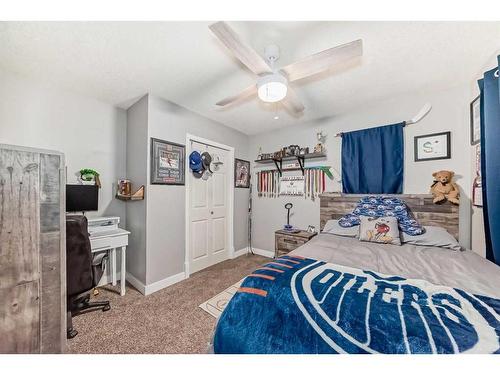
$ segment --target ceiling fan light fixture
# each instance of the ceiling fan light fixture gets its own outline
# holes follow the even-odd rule
[[[260,77],[259,78],[257,84],[258,96],[261,100],[265,102],[272,103],[280,101],[286,97],[287,91],[287,82],[286,78],[279,74],[274,73]]]

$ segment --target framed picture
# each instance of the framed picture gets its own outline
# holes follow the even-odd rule
[[[251,162],[235,158],[234,168],[235,188],[250,188],[250,163]]]
[[[180,144],[169,142],[151,137],[151,148],[150,159],[151,177],[150,175],[151,184],[178,185],[185,185],[185,146]]]
[[[419,136],[414,137],[414,157],[416,162],[421,161],[445,159],[451,159],[451,132],[447,132],[437,133]]]
[[[480,115],[480,96],[479,96],[473,100],[470,105],[470,139],[471,145],[475,145],[479,143],[481,138],[480,123],[481,120]]]

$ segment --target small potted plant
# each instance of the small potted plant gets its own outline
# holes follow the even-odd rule
[[[101,186],[99,177],[99,173],[92,169],[86,168],[80,170],[80,177],[81,181],[85,184],[91,184],[92,182],[100,188]]]

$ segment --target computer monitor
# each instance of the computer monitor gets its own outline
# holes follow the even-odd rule
[[[98,211],[98,186],[94,185],[66,185],[66,212],[73,212]]]

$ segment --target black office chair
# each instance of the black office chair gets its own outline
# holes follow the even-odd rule
[[[72,317],[85,312],[100,309],[107,312],[110,308],[110,301],[90,302],[90,293],[98,284],[105,270],[105,261],[108,255],[104,254],[93,258],[88,231],[88,225],[86,217],[81,215],[72,215],[66,217],[66,262],[67,266],[66,270],[67,280],[67,336],[69,339],[74,337],[79,333],[73,328]]]

